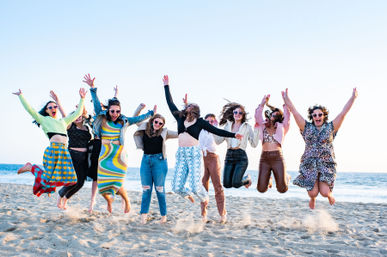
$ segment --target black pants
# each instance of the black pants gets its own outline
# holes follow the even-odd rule
[[[58,192],[61,197],[65,197],[68,199],[83,187],[85,179],[86,179],[88,167],[88,153],[86,152],[81,152],[69,149],[73,164],[77,177],[77,183],[74,185],[70,186],[62,187],[62,189]]]
[[[248,165],[248,159],[245,151],[241,149],[237,149],[233,150],[232,149],[228,149],[226,154],[225,161],[223,177],[223,185],[225,188],[229,188],[233,187],[238,188],[248,183],[248,181],[243,182],[242,180]]]
[[[99,139],[94,139],[90,141],[89,146],[89,167],[87,173],[87,177],[90,177],[93,181],[97,181],[98,174],[97,176],[98,170],[98,162],[101,149],[101,140]]]

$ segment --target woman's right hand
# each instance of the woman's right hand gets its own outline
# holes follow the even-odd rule
[[[235,134],[235,138],[239,139],[237,140],[242,140],[243,136],[242,134],[237,134],[239,133]]]
[[[93,78],[91,78],[90,74],[86,74],[84,77],[84,79],[85,80],[81,81],[87,84],[92,88],[94,88],[94,85],[95,77]]]
[[[164,75],[163,78],[164,87],[165,85],[169,85],[169,79],[168,75]]]
[[[22,94],[22,92],[20,88],[17,92],[16,92],[11,93],[18,96]]]
[[[157,112],[157,105],[154,105],[153,111],[155,115]]]
[[[183,99],[184,106],[188,106],[188,102],[187,93],[186,93],[184,98]]]
[[[263,106],[267,103],[268,103],[270,96],[270,94],[266,95],[265,94],[262,100],[260,105]]]

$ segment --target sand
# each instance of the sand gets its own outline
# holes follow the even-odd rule
[[[59,210],[56,206],[56,195],[49,197],[45,195],[38,198],[32,194],[32,186],[8,184],[0,184],[0,256],[223,256],[387,256],[387,229],[386,204],[360,203],[350,203],[338,202],[332,207],[325,201],[317,201],[317,209],[309,210],[307,201],[296,199],[272,200],[259,193],[256,198],[227,197],[228,222],[224,225],[219,223],[214,197],[210,196],[209,215],[209,222],[205,224],[201,222],[199,203],[193,204],[171,193],[167,193],[168,219],[167,224],[159,224],[160,217],[156,197],[152,199],[150,214],[150,219],[146,225],[141,225],[139,215],[141,196],[140,192],[128,192],[133,207],[129,214],[124,214],[119,196],[114,202],[112,215],[108,215],[103,197],[98,196],[95,211],[91,215],[87,212],[90,195],[90,188],[84,188],[70,200],[68,210]]]

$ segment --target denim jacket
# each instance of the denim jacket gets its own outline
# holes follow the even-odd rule
[[[97,96],[97,88],[90,88],[91,95],[93,101],[94,109],[96,116],[93,126],[93,133],[99,138],[101,138],[101,126],[104,119],[106,119],[107,110],[102,110],[101,104]],[[124,146],[125,138],[125,133],[128,127],[129,126],[133,124],[138,123],[154,115],[154,114],[153,110],[149,110],[147,113],[136,117],[126,117],[125,115],[121,114],[119,118],[125,123],[121,129],[120,138],[120,144]]]

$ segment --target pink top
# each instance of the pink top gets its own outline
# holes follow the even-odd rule
[[[282,123],[277,122],[276,125],[277,126],[275,134],[273,136],[276,141],[282,146],[283,141],[285,136],[289,129],[290,123],[290,112],[287,106],[285,104],[284,107],[284,119]],[[263,142],[263,130],[265,127],[265,120],[264,120],[262,115],[263,109],[264,106],[259,105],[259,106],[256,110],[255,114],[255,118],[256,122],[255,127],[259,129],[259,136],[261,141]]]

